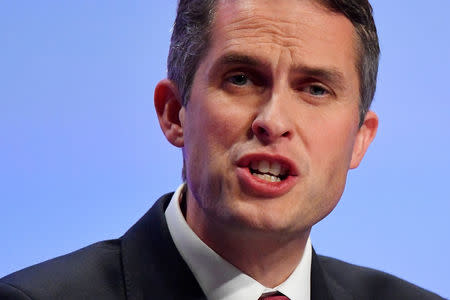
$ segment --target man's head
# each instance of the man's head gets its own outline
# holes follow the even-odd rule
[[[183,106],[188,103],[193,79],[200,61],[207,51],[210,43],[212,25],[214,21],[216,6],[220,0],[180,0],[174,25],[167,64],[168,70],[168,78],[176,84],[179,90]],[[365,114],[369,109],[375,93],[378,66],[379,52],[380,52],[377,33],[372,14],[372,8],[368,0],[316,0],[316,2],[333,11],[345,15],[353,24],[357,36],[358,58],[356,64],[359,73],[360,111],[360,123],[364,120]]]
[[[160,82],[155,89],[155,105],[163,132],[171,143],[182,148],[186,165],[187,197],[187,222],[201,238],[213,244],[222,242],[221,238],[232,232],[252,236],[272,234],[285,238],[308,232],[311,226],[327,215],[336,205],[344,189],[348,170],[358,166],[375,135],[378,123],[376,115],[369,110],[360,121],[360,72],[358,66],[361,46],[354,25],[346,16],[312,0],[220,0],[208,11],[215,16],[209,28],[209,42],[193,70],[189,94],[174,78]],[[188,53],[198,53],[191,48]],[[180,79],[191,71],[185,71]]]

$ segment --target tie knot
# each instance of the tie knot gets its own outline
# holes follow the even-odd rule
[[[276,292],[278,293],[267,295],[263,295],[257,300],[290,300],[290,299],[279,292]]]

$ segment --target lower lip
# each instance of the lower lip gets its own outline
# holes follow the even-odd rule
[[[247,167],[237,167],[237,176],[240,184],[244,191],[252,195],[259,197],[270,198],[282,196],[292,189],[296,182],[298,176],[289,176],[285,179],[281,181],[277,182],[272,182],[264,180],[253,175]]]

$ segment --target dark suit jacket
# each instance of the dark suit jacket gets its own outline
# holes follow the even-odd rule
[[[149,211],[120,239],[100,242],[74,252],[19,271],[0,279],[0,299],[130,299],[207,299],[190,270],[178,252],[170,236],[164,215],[165,210],[173,194],[167,194],[159,199]],[[443,299],[438,296],[390,275],[377,271],[353,265],[334,259],[316,255],[313,250],[311,276],[311,300],[332,299],[396,299]]]

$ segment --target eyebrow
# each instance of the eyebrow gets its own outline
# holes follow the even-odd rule
[[[344,74],[340,71],[332,67],[324,67],[326,68],[319,67],[315,67],[299,64],[301,65],[296,65],[293,69],[294,73],[305,75],[309,77],[315,78],[319,78],[335,86],[335,88],[343,90],[346,86],[345,82],[346,82]]]
[[[303,64],[298,64],[291,67],[291,72],[295,74],[299,74],[303,76],[321,79],[330,84],[332,84],[337,88],[341,90],[345,88],[345,78],[344,74],[340,71],[332,67],[319,67],[311,66]],[[262,60],[256,57],[250,56],[245,54],[235,53],[228,53],[219,58],[218,60],[211,69],[214,73],[218,71],[222,66],[231,65],[241,65],[266,69],[270,69],[270,63]]]
[[[234,65],[239,64],[253,66],[268,66],[268,63],[265,63],[259,59],[255,57],[252,57],[247,55],[232,53],[225,55],[220,58],[218,64],[223,65]]]
[[[221,57],[215,62],[210,70],[209,75],[219,74],[218,73],[223,67],[228,66],[245,66],[255,68],[270,69],[270,64],[267,62],[265,62],[258,58],[244,54],[232,52],[226,54]]]

